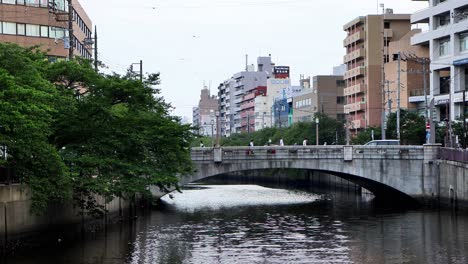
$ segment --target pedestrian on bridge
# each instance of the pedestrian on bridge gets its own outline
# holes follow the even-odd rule
[[[303,142],[303,146],[307,146],[308,142],[308,139],[306,138],[304,138]]]
[[[255,140],[251,139],[249,144],[249,148],[250,148],[247,152],[248,155],[253,155],[254,153],[252,148],[254,147],[254,141]]]
[[[284,143],[283,138],[280,138],[279,144],[280,146],[284,146]]]

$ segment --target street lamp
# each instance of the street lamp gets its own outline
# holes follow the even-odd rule
[[[315,119],[316,127],[316,144],[318,147],[319,143],[319,118],[317,118]]]

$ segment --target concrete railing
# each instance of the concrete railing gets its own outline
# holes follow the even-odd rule
[[[223,147],[218,149],[214,148],[193,148],[191,152],[191,157],[194,162],[213,161],[221,162],[259,160],[285,160],[308,159],[336,159],[349,161],[355,159],[399,159],[420,160],[424,159],[424,146],[281,146],[262,146],[260,147]]]

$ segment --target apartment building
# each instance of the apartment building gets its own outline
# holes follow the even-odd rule
[[[209,88],[205,86],[201,91],[200,98],[198,106],[193,108],[193,125],[198,127],[199,129],[198,133],[201,135],[212,136],[217,133],[216,128],[216,117],[217,111],[219,115],[218,106],[218,100],[215,96],[211,96]]]
[[[314,116],[318,111],[338,120],[344,120],[345,117],[344,112],[344,107],[345,99],[343,95],[344,94],[345,82],[342,76],[338,75],[336,76],[332,75],[328,76],[323,75],[321,76],[314,76],[312,80],[312,89],[303,89],[301,93],[296,94],[292,99],[293,103],[293,122],[302,122],[313,121]]]
[[[221,131],[222,135],[229,136],[234,133],[242,133],[242,123],[243,117],[241,116],[242,110],[242,103],[245,101],[244,96],[252,92],[256,88],[260,86],[266,86],[267,80],[273,73],[274,64],[271,60],[271,56],[265,57],[258,57],[256,67],[253,65],[246,65],[245,70],[235,74],[230,78],[222,83],[218,87],[218,93],[220,109],[221,124],[222,122]]]
[[[356,131],[371,126],[380,126],[381,122],[383,105],[382,90],[382,68],[384,63],[389,62],[390,58],[388,46],[391,41],[398,41],[403,37],[411,30],[410,15],[406,14],[393,14],[392,9],[386,9],[385,14],[377,15],[370,15],[358,17],[343,26],[343,30],[347,32],[347,36],[344,40],[343,44],[346,49],[346,54],[343,59],[347,69],[344,75],[346,86],[344,93],[346,103],[344,107],[345,112],[349,114],[350,127]]]
[[[266,86],[260,86],[252,90],[245,95],[244,94],[243,100],[241,104],[241,131],[250,133],[256,131],[256,123],[260,117],[259,113],[256,114],[256,110],[255,105],[256,107],[255,99],[260,96],[266,96],[267,88]]]
[[[468,87],[468,2],[465,0],[428,0],[428,7],[411,15],[411,23],[415,24],[426,24],[427,30],[414,35],[411,39],[412,44],[429,48],[430,62],[430,97],[433,101],[435,107],[434,111],[430,111],[434,120],[443,120],[447,119],[454,120],[463,116],[463,109],[466,101],[463,97],[463,91],[466,91]]]
[[[79,56],[90,59],[92,58],[92,23],[90,19],[83,8],[77,0],[72,0],[73,8],[72,12],[73,20],[73,43],[70,42],[68,25],[69,7],[67,0],[0,0],[0,42],[6,42],[15,43],[25,47],[38,45],[44,51],[53,59],[58,58],[68,58],[70,45],[73,49],[73,54]]]

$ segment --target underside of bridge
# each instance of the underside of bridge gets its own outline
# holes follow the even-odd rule
[[[248,178],[251,183],[268,181],[271,182],[276,182],[281,175],[281,182],[287,185],[294,184],[307,184],[312,185],[317,183],[317,181],[313,181],[311,178],[314,173],[328,175],[333,178],[342,179],[348,181],[369,191],[374,195],[377,200],[396,205],[402,205],[414,207],[419,205],[417,200],[408,195],[389,186],[373,180],[353,175],[330,171],[305,169],[297,169],[254,169],[223,172],[219,174],[203,176],[193,180],[194,181],[202,181],[208,178],[217,178],[222,181],[220,176],[229,176],[230,179],[244,179]]]

